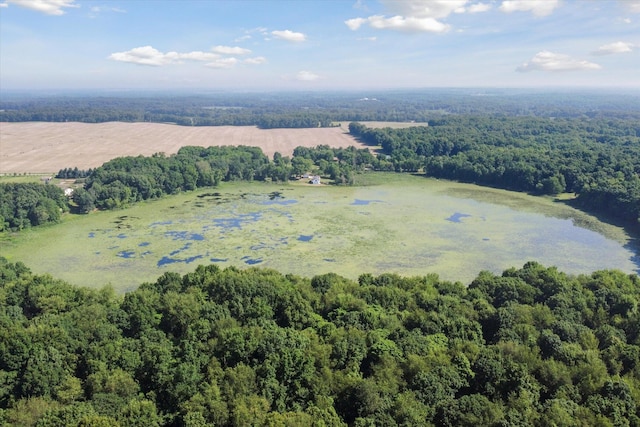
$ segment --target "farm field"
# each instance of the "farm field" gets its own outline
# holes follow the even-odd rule
[[[215,263],[221,267],[234,266],[241,268],[264,267],[307,277],[332,272],[354,279],[363,273],[414,275],[438,274],[446,280],[457,280],[467,284],[483,269],[496,272],[534,260],[569,273],[588,273],[600,269],[616,268],[630,273],[640,271],[640,260],[623,231],[550,199],[415,176],[377,173],[363,177],[363,185],[354,187],[312,186],[297,184],[225,183],[218,188],[206,189],[139,204],[128,209],[68,217],[62,224],[14,234],[2,242],[0,253],[12,262],[22,261],[36,273],[47,273],[76,285],[99,287],[109,283],[120,292],[127,291],[146,281],[153,281],[165,271],[190,272],[199,264]],[[574,224],[588,224],[598,232],[579,227]]]
[[[364,146],[349,135],[346,127],[291,129],[261,129],[250,126],[190,127],[155,123],[133,123],[113,122],[92,124],[73,122],[62,123],[34,122],[11,123],[1,122],[0,127],[0,174],[26,173],[39,174],[51,174],[68,167],[86,169],[97,167],[114,157],[146,155],[163,152],[169,155],[175,153],[183,146],[198,146],[243,145],[260,147],[270,159],[276,151],[290,157],[297,146],[313,147],[323,144],[333,147]]]

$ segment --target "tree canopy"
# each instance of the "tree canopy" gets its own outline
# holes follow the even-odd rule
[[[420,277],[363,274],[356,282],[331,273],[310,278],[282,274],[268,269],[203,266],[184,276],[169,272],[123,296],[107,288],[100,290],[74,287],[48,276],[32,274],[22,263],[0,262],[0,422],[25,426],[146,425],[186,426],[313,425],[319,426],[408,425],[460,426],[465,425],[583,425],[640,426],[640,278],[613,270],[573,277],[534,262],[496,274],[482,271],[469,286],[441,280],[436,274]]]

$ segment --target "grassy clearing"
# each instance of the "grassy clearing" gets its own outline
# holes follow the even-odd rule
[[[533,260],[573,273],[584,273],[605,268],[618,268],[631,273],[639,268],[632,260],[635,254],[623,246],[628,241],[621,230],[601,224],[610,236],[617,236],[618,242],[572,224],[583,214],[551,200],[475,186],[397,174],[371,174],[358,177],[362,187],[311,186],[296,184],[236,183],[139,204],[126,210],[96,213],[84,216],[66,216],[63,224],[7,236],[0,244],[0,253],[12,261],[22,261],[38,273],[48,273],[78,285],[99,286],[110,283],[120,291],[127,291],[145,281],[152,281],[165,271],[189,272],[199,264],[215,263],[223,267],[233,265],[244,268],[254,266],[274,268],[282,272],[306,276],[332,272],[353,278],[365,272],[376,274],[391,272],[407,275],[439,274],[443,278],[467,283],[482,270],[500,271]]]

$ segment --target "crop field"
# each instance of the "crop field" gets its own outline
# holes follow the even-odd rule
[[[0,174],[27,173],[54,173],[66,167],[83,169],[94,168],[115,157],[145,155],[163,152],[168,155],[175,153],[183,146],[198,146],[243,145],[260,147],[271,159],[276,151],[285,156],[291,156],[297,146],[313,147],[323,144],[333,147],[346,147],[350,146],[365,147],[348,134],[347,127],[291,129],[260,129],[250,126],[191,127],[153,123],[129,123],[115,122],[91,124],[74,122],[60,123],[36,122],[8,123],[4,122],[0,124]]]
[[[13,234],[0,243],[0,254],[13,262],[22,261],[36,273],[47,273],[77,285],[97,287],[109,284],[122,293],[146,281],[153,281],[165,271],[190,272],[199,264],[215,264],[221,267],[235,266],[239,268],[264,267],[307,277],[332,272],[355,279],[362,273],[416,275],[435,273],[447,280],[459,280],[467,285],[482,269],[496,272],[534,260],[570,273],[586,273],[605,268],[617,268],[631,273],[640,270],[640,261],[631,249],[623,232],[615,227],[602,224],[605,235],[574,225],[596,220],[580,212],[548,199],[470,185],[396,174],[372,174],[358,187],[314,186],[297,184],[225,183],[218,188],[206,189],[139,204],[127,209],[67,217],[62,224]]]

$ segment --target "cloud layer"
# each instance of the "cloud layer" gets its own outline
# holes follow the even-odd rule
[[[19,6],[51,15],[62,15],[65,13],[64,9],[69,8],[80,7],[75,2],[75,0],[6,0],[8,4],[15,4]]]
[[[449,31],[451,26],[442,21],[453,14],[476,13],[486,12],[492,9],[492,4],[479,2],[472,0],[380,0],[390,15],[374,15],[367,17],[357,17],[345,21],[346,26],[354,31],[359,29],[367,23],[371,28],[380,30],[386,29],[409,32],[420,32],[443,33]],[[538,17],[550,15],[560,4],[560,0],[503,0],[498,9],[504,13],[523,12],[529,12]]]
[[[178,64],[189,61],[205,62],[205,67],[220,69],[233,67],[240,61],[234,57],[223,57],[222,54],[231,54],[242,55],[251,53],[250,50],[238,47],[218,46],[213,47],[211,52],[195,51],[183,53],[175,52],[168,52],[164,53],[149,45],[131,49],[127,51],[113,53],[107,58],[116,61],[151,66],[160,66],[172,64]],[[244,62],[248,64],[261,64],[267,62],[264,57],[248,58]]]
[[[617,42],[601,46],[596,50],[592,52],[593,55],[597,55],[599,56],[615,54],[632,52],[635,46],[633,44],[620,41]]]
[[[504,0],[498,9],[506,13],[519,12],[530,12],[536,16],[546,16],[551,14],[559,5],[559,0]]]
[[[289,30],[277,30],[270,33],[276,38],[292,42],[304,42],[306,39],[306,35],[302,33],[298,32],[294,32]]]
[[[559,72],[566,71],[591,70],[596,70],[602,68],[598,64],[582,60],[575,59],[567,55],[555,53],[548,51],[541,51],[534,56],[534,57],[520,66],[515,70],[520,72],[539,71]]]

